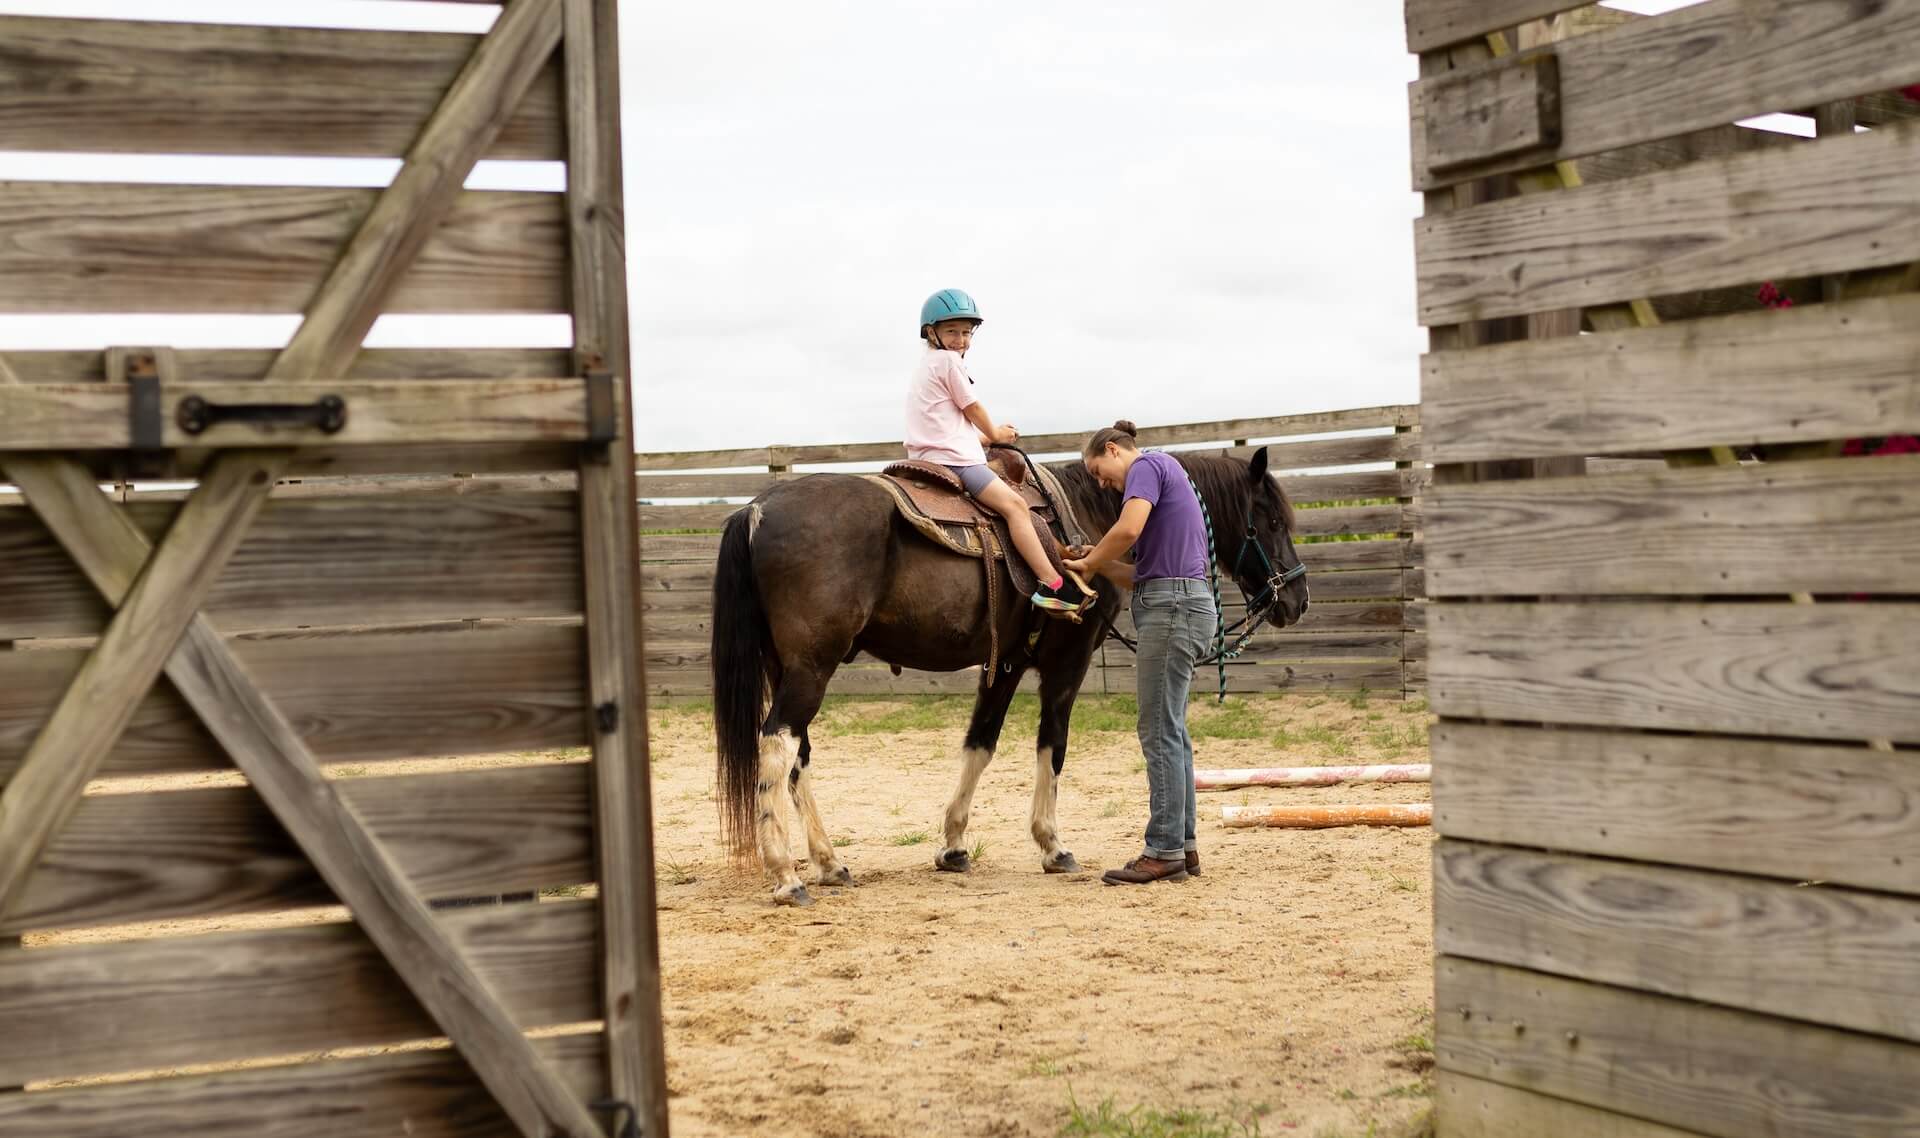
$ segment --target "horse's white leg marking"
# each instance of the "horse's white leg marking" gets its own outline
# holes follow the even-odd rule
[[[846,884],[851,882],[851,874],[838,862],[812,790],[812,778],[809,766],[797,767],[797,776],[790,776],[791,794],[797,813],[805,829],[811,860],[819,882],[827,884]]]
[[[1063,851],[1058,839],[1056,816],[1058,777],[1053,768],[1054,748],[1041,744],[1037,749],[1036,776],[1031,815],[1031,834],[1043,853],[1043,864],[1053,864]]]
[[[962,750],[962,769],[958,785],[945,813],[943,827],[944,847],[936,861],[937,865],[946,862],[955,851],[965,852],[962,843],[969,822],[971,802],[981,777],[995,754],[991,748],[967,747]]]
[[[797,742],[788,730],[782,729],[777,734],[761,737],[757,784],[757,832],[764,867],[775,883],[774,898],[780,901],[794,901],[805,898],[804,887],[795,871],[790,851],[786,813],[788,796],[787,781],[797,759]]]

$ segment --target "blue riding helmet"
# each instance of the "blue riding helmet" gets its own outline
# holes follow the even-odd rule
[[[970,320],[976,325],[983,322],[976,303],[970,295],[959,289],[945,289],[933,294],[923,303],[920,316],[920,325],[922,329],[945,320],[962,319]]]

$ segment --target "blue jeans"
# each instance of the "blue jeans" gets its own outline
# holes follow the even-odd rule
[[[1146,763],[1150,793],[1150,814],[1145,839],[1145,855],[1168,860],[1182,859],[1186,850],[1196,848],[1197,804],[1194,785],[1193,749],[1185,721],[1195,662],[1209,650],[1216,628],[1216,610],[1207,581],[1188,579],[1155,579],[1138,584],[1131,600],[1137,639],[1138,736]]]

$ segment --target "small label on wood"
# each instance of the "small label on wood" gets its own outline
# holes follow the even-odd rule
[[[1561,140],[1560,91],[1557,56],[1545,51],[1432,83],[1424,90],[1427,162],[1430,172],[1447,171],[1531,151],[1552,151]]]

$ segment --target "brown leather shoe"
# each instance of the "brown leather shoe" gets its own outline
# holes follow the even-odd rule
[[[1185,867],[1189,876],[1197,876],[1201,875],[1200,859],[1197,850],[1186,850],[1185,855]]]
[[[1133,884],[1148,884],[1161,881],[1184,881],[1189,876],[1185,860],[1165,860],[1144,856],[1133,859],[1121,868],[1107,870],[1102,877],[1104,883],[1110,885]]]

